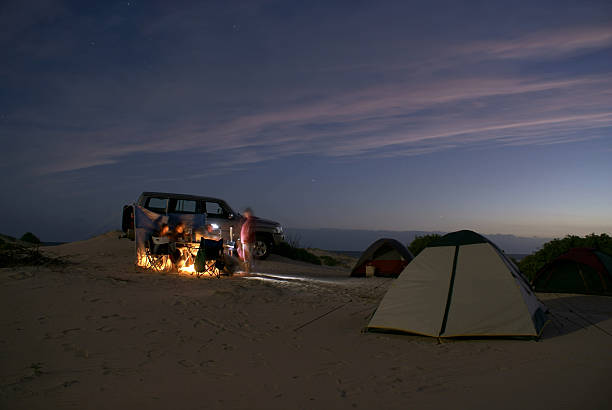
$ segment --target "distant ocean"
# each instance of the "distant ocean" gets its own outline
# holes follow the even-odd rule
[[[508,254],[506,255],[512,258],[517,261],[519,261],[526,257],[527,256],[531,254]]]
[[[411,243],[416,237],[434,233],[439,234],[444,234],[443,232],[431,231],[399,231],[377,230],[320,229],[292,228],[288,227],[284,231],[287,237],[297,240],[301,247],[331,250],[338,250],[342,253],[347,250],[356,251],[363,251],[375,241],[382,238],[388,238],[395,239],[405,245]],[[508,254],[520,256],[531,253],[541,248],[543,244],[553,239],[552,238],[524,237],[502,234],[489,234],[485,236]]]
[[[362,252],[360,251],[353,251],[331,250],[327,250],[330,252],[349,256],[353,257],[358,258],[361,256]],[[525,257],[529,255],[530,254],[508,254],[506,255],[517,261],[521,260]]]
[[[350,256],[355,258],[359,258],[361,256],[362,252],[363,251],[350,251],[332,250],[327,250],[330,252]]]

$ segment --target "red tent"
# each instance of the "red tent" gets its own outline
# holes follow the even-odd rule
[[[365,250],[351,272],[351,276],[365,276],[366,272],[366,266],[371,265],[375,267],[375,276],[397,277],[413,258],[413,256],[405,246],[395,239],[384,238],[376,241]]]

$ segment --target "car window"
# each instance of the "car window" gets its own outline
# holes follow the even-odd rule
[[[145,208],[158,213],[165,213],[167,205],[168,199],[166,198],[150,197],[147,201]]]
[[[222,218],[227,218],[227,216],[222,206],[217,202],[206,201],[205,204],[205,208],[207,215],[211,217]]]
[[[177,213],[192,213],[190,214],[196,213],[196,201],[194,200],[184,200],[180,199],[175,201],[174,204],[173,208],[170,212]]]

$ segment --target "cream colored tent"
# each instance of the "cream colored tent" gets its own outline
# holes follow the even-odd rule
[[[405,332],[437,337],[484,336],[515,336],[538,337],[545,323],[545,308],[537,299],[515,265],[491,242],[477,233],[465,230],[448,234],[426,248],[409,264],[392,284],[368,325],[368,330]]]

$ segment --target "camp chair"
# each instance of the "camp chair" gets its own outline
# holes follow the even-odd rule
[[[158,237],[153,236],[146,242],[145,249],[145,253],[150,270],[151,269],[157,272],[167,273],[172,269],[173,265],[170,260],[169,251],[169,243],[168,238]]]
[[[200,247],[196,256],[195,267],[196,275],[199,277],[203,275],[207,275],[214,276],[218,278],[221,276],[221,273],[225,267],[223,249],[223,239],[217,241],[208,239],[202,238],[200,242]]]

